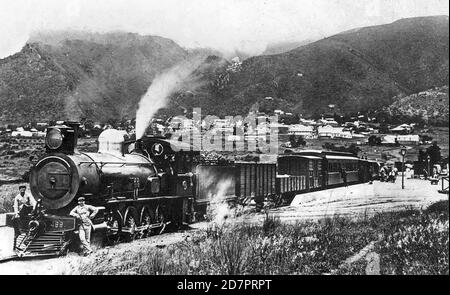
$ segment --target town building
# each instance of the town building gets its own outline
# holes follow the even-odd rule
[[[400,134],[409,134],[413,132],[413,126],[412,126],[408,124],[402,124],[394,128],[393,128],[389,130],[393,133]]]
[[[352,138],[352,134],[348,131],[344,131],[342,127],[335,127],[328,125],[324,126],[322,126],[318,127],[317,133],[319,138],[341,138],[350,139]]]
[[[396,143],[403,145],[418,145],[420,141],[419,135],[387,135],[382,139],[382,144],[398,144]]]
[[[299,120],[301,124],[302,123],[304,125],[310,126],[314,126],[318,124],[313,120],[308,120],[303,118],[299,118],[301,119]]]
[[[323,125],[326,126],[324,125],[335,126],[333,127],[339,126],[338,122],[336,121],[332,118],[327,118],[323,119],[323,118],[319,120],[319,124]]]
[[[290,125],[289,128],[288,134],[291,135],[300,135],[307,139],[316,138],[316,135],[313,126],[309,126],[298,124],[294,124],[296,125]]]

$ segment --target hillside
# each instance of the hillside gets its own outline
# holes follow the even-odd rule
[[[305,45],[311,43],[316,40],[304,40],[306,41],[288,42],[282,42],[272,43],[268,44],[265,50],[261,55],[271,55],[283,53]]]
[[[404,97],[396,97],[394,103],[387,108],[387,110],[391,116],[420,120],[433,125],[447,126],[449,123],[449,86],[444,86],[442,87],[438,87]]]
[[[38,121],[42,120],[67,118],[74,119],[86,117],[96,120],[106,120],[112,118],[121,118],[125,115],[134,116],[138,101],[146,91],[155,75],[187,58],[188,52],[169,39],[126,33],[92,34],[77,32],[59,32],[34,35],[21,52],[0,61],[0,123],[18,123],[27,121],[31,118]]]
[[[195,107],[201,107],[203,115],[246,115],[250,109],[257,109],[264,97],[274,97],[271,107],[302,114],[307,117],[316,116],[329,111],[328,104],[334,104],[336,113],[346,114],[358,111],[377,110],[395,103],[395,97],[403,97],[448,84],[449,23],[448,16],[435,16],[400,20],[390,24],[356,29],[348,31],[278,54],[249,57],[236,66],[211,49],[184,49],[171,40],[160,37],[117,32],[104,34],[77,32],[55,32],[34,34],[21,52],[0,61],[0,124],[55,119],[79,119],[83,116],[96,121],[134,117],[138,102],[158,73],[194,55],[203,57],[204,61],[183,86],[181,92],[174,94],[166,108],[160,112],[169,115],[182,113]]]
[[[280,99],[288,110],[302,113],[307,116],[316,115],[327,111],[328,104],[335,104],[337,113],[346,113],[380,108],[391,104],[395,96],[416,93],[437,86],[448,85],[449,22],[447,16],[438,16],[420,18],[404,19],[385,25],[363,28],[332,36],[278,55],[256,56],[245,60],[242,65],[242,70],[230,76],[227,86],[213,95],[218,104],[208,111],[222,115],[246,114],[255,103],[262,98],[269,96]]]

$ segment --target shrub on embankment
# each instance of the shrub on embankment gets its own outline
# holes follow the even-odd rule
[[[381,274],[405,274],[409,275],[442,274],[449,275],[449,220],[448,201],[444,201],[432,205],[428,210],[424,211],[415,212],[408,216],[404,217],[397,222],[393,222],[391,226],[387,227],[384,233],[384,239],[379,245],[377,250],[380,254],[381,258]]]

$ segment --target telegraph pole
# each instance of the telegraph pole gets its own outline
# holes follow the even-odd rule
[[[404,164],[404,160],[406,153],[406,149],[404,146],[401,150],[402,160],[402,189],[404,189],[404,179],[405,173]]]

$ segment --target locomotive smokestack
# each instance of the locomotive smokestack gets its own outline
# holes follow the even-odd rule
[[[77,143],[79,134],[79,129],[80,123],[75,121],[66,121],[65,124],[66,125],[71,128],[73,129],[74,133],[73,144],[74,142],[74,149],[78,148],[77,147]]]

